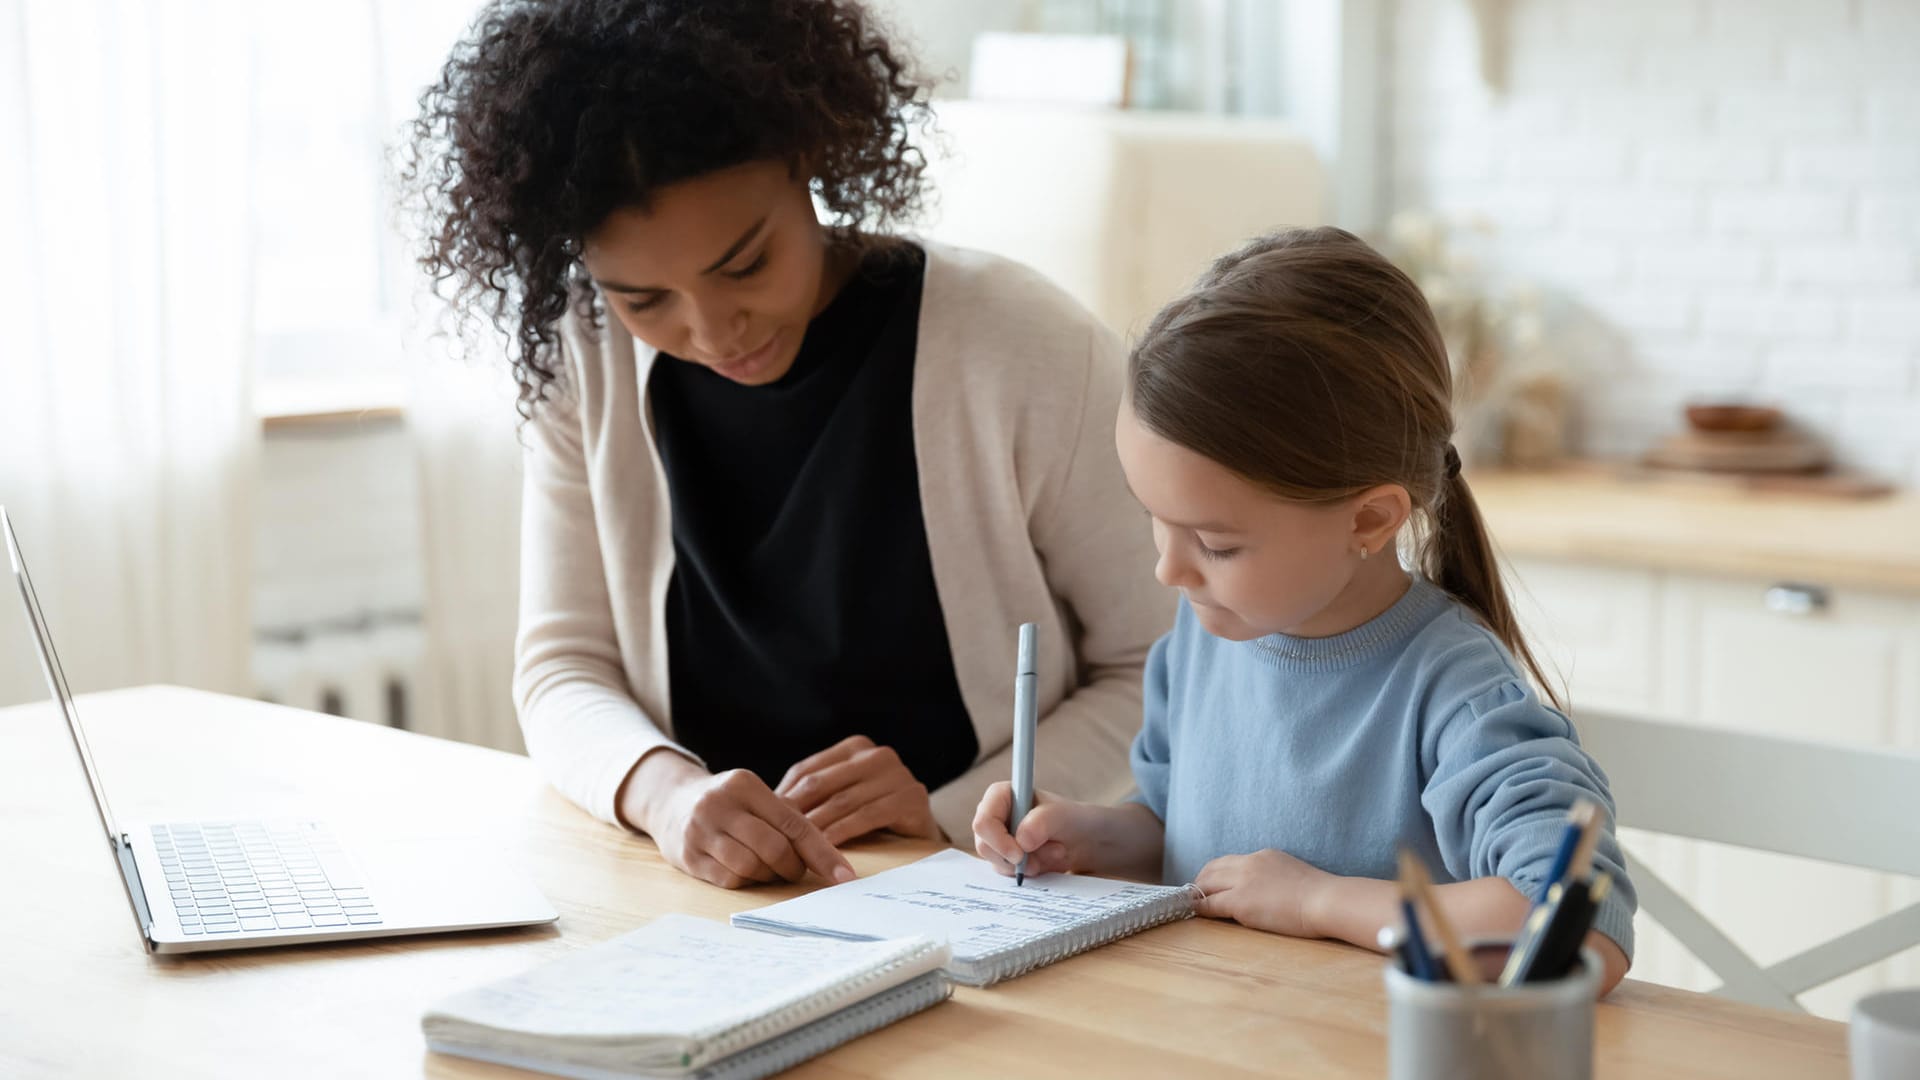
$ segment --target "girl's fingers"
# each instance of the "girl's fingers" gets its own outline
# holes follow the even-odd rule
[[[1197,915],[1210,918],[1233,919],[1232,904],[1233,890],[1224,888],[1221,892],[1208,892],[1205,897],[1194,904],[1194,910]]]
[[[1033,876],[1048,873],[1066,872],[1069,868],[1069,854],[1064,844],[1057,841],[1049,841],[1028,854],[1027,859],[1027,874]]]

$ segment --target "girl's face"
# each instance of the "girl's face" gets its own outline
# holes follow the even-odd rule
[[[662,187],[646,206],[617,210],[585,237],[581,259],[617,318],[636,338],[660,352],[698,364],[741,384],[764,385],[783,377],[796,358],[808,324],[829,299],[825,234],[818,221],[806,182],[783,161],[747,163]]]
[[[1130,489],[1151,517],[1158,558],[1155,575],[1162,584],[1182,590],[1204,630],[1229,640],[1247,640],[1279,632],[1305,637],[1324,636],[1347,629],[1337,603],[1363,574],[1399,573],[1391,542],[1400,523],[1383,504],[1393,502],[1376,489],[1333,504],[1311,505],[1280,499],[1204,456],[1161,437],[1140,424],[1128,402],[1122,404],[1116,424],[1116,446]],[[1376,561],[1363,563],[1357,552],[1365,544]]]

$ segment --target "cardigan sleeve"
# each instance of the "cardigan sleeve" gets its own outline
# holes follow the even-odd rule
[[[1146,519],[1135,507],[1113,448],[1113,426],[1121,400],[1125,350],[1118,336],[1090,321],[1083,380],[1071,446],[1048,471],[1048,497],[1036,506],[1030,521],[1031,540],[1055,602],[1065,610],[1080,677],[1077,687],[1041,718],[1036,730],[1035,787],[1072,799],[1113,804],[1133,788],[1128,752],[1141,723],[1143,669],[1149,649],[1171,622],[1175,603],[1150,577],[1155,553]],[[932,795],[935,816],[951,837],[970,837],[972,815],[985,788],[1010,776],[1012,749],[1008,744]]]
[[[604,821],[621,825],[615,799],[628,774],[648,752],[667,747],[696,761],[700,759],[675,743],[643,710],[629,688],[618,645],[587,468],[575,386],[556,382],[523,430],[526,445],[522,516],[520,611],[512,689],[528,753],[560,793]]]

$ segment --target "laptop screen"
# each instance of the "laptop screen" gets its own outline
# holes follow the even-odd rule
[[[96,803],[96,807],[110,842],[118,844],[119,835],[68,685],[9,518],[4,507],[0,507],[0,525],[12,570],[18,584],[39,655],[40,664],[51,693],[62,710]]]

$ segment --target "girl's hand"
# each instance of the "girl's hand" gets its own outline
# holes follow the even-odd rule
[[[1230,919],[1250,927],[1297,937],[1320,937],[1313,901],[1317,893],[1337,877],[1283,852],[1270,849],[1247,855],[1222,856],[1207,863],[1194,880],[1206,896],[1194,906],[1197,914],[1208,917]]]
[[[1013,876],[1023,853],[1027,859],[1026,872],[1028,876],[1085,869],[1078,857],[1085,852],[1087,835],[1086,811],[1097,808],[1067,800],[1045,792],[1035,791],[1033,807],[1020,823],[1017,836],[1008,832],[1007,823],[1013,807],[1012,783],[1004,781],[991,785],[982,796],[972,826],[977,853],[1003,875]]]
[[[869,737],[856,735],[846,739],[793,765],[773,792],[792,803],[836,847],[852,839],[883,829],[905,836],[941,840],[942,833],[934,819],[926,786],[918,781],[891,747],[876,745]]]

